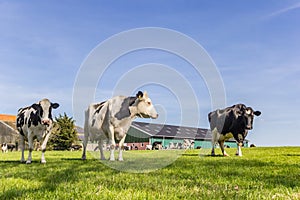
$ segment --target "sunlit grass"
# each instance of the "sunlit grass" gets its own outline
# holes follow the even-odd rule
[[[234,157],[235,149],[226,150],[232,157],[224,157],[220,156],[212,157],[202,150],[176,151],[140,151],[124,152],[124,162],[99,161],[93,154],[88,153],[86,162],[81,160],[81,152],[56,151],[46,152],[47,164],[39,164],[40,152],[33,152],[33,163],[29,165],[19,163],[21,152],[10,152],[6,154],[0,154],[0,199],[300,199],[300,147],[280,147],[276,148],[243,148],[243,157]],[[99,151],[95,156],[99,158]]]

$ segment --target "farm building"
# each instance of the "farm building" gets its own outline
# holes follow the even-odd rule
[[[210,130],[201,128],[188,127],[171,125],[157,124],[146,123],[140,122],[133,122],[130,128],[126,137],[125,142],[131,149],[146,149],[147,145],[155,146],[156,144],[160,144],[162,148],[168,149],[173,148],[183,148],[193,140],[193,144],[189,148],[211,148],[211,134]],[[229,141],[225,142],[225,145],[230,148],[237,147],[237,145],[234,139],[230,139]],[[248,140],[245,140],[244,145],[246,147],[248,147]]]
[[[16,117],[17,116],[13,115],[0,114],[0,144],[5,143],[13,143],[13,144],[17,143],[19,139],[19,135],[17,131],[16,130]]]

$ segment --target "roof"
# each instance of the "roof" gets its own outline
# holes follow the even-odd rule
[[[76,132],[82,134],[84,133],[84,129],[83,128],[79,126],[75,126]]]
[[[16,115],[1,114],[0,115],[0,120],[8,122],[16,122]]]
[[[172,138],[191,139],[206,140],[210,140],[211,138],[211,133],[209,129],[191,127],[181,126],[172,125],[160,124],[156,124],[140,122],[133,122],[131,126],[132,128],[137,129],[142,132],[146,134],[150,137],[159,137]]]

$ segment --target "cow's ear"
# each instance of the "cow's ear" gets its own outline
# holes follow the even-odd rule
[[[249,107],[247,107],[247,109],[245,111],[246,114],[249,115],[254,111]]]
[[[143,97],[143,92],[139,91],[138,92],[136,95],[137,98],[140,99]]]
[[[143,96],[146,100],[148,98],[148,94],[147,91],[144,91]]]
[[[254,115],[259,116],[261,115],[261,112],[260,111],[256,111],[255,110]]]
[[[57,103],[51,103],[51,107],[54,109],[58,108],[59,106],[59,104]]]

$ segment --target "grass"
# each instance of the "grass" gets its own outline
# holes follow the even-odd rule
[[[227,150],[231,157],[218,156],[214,157],[208,156],[208,151],[201,150],[177,151],[136,151],[124,152],[124,162],[100,161],[94,158],[100,156],[89,153],[86,161],[80,160],[81,152],[55,151],[46,152],[47,164],[40,164],[39,161],[41,152],[33,152],[33,163],[29,165],[19,163],[20,152],[10,152],[6,154],[0,154],[0,199],[131,199],[260,199],[300,199],[300,147],[280,147],[270,148],[243,148],[243,157],[233,156],[236,150],[232,149]]]

